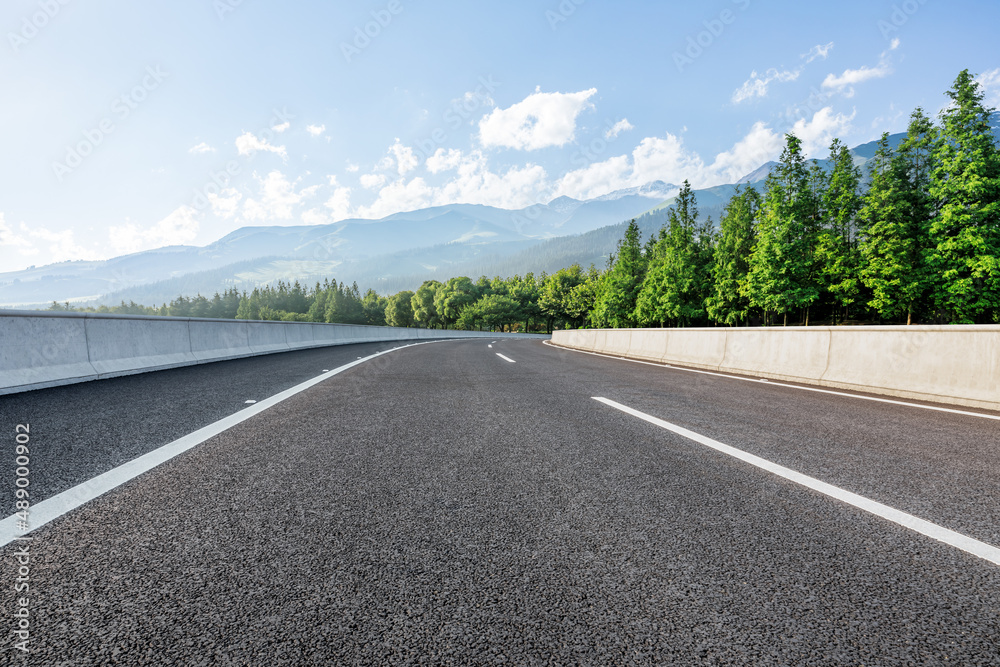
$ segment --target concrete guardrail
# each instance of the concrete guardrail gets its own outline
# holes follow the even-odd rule
[[[552,344],[574,349],[714,371],[1000,411],[1000,325],[959,325],[955,326],[881,326],[580,330],[554,331]]]
[[[477,337],[502,338],[549,338],[540,334],[504,334],[484,332],[289,322],[227,320],[34,311],[0,311],[0,395],[74,383],[203,363],[302,349],[365,342],[433,340]]]

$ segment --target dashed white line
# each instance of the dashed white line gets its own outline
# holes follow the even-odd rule
[[[773,386],[783,387],[813,392],[871,401],[976,417],[1000,421],[1000,416],[942,407],[922,404],[819,388],[796,385],[772,381],[762,378],[754,378],[703,370],[674,366],[662,363],[650,362],[618,356],[597,353],[560,346],[545,340],[543,344],[563,350],[657,367],[742,381],[753,382],[767,382]]]
[[[516,363],[514,360],[509,358],[502,354],[498,353],[496,353],[498,357],[499,357],[510,363]]]
[[[492,344],[489,344],[488,347],[490,349],[492,349],[493,345],[492,347]]]
[[[811,477],[652,416],[602,397],[593,397],[594,400],[745,462],[827,496],[843,502],[1000,566],[1000,548],[980,541],[851,492]]]
[[[30,512],[30,533],[67,513],[133,479],[190,449],[283,401],[316,385],[327,379],[390,351],[366,356],[306,381],[268,398],[260,401],[233,414],[141,456],[32,506]],[[0,548],[28,533],[17,527],[21,518],[15,514],[0,520]],[[402,346],[396,349],[449,341],[423,341]]]
[[[257,403],[257,401],[252,399],[245,401],[245,404],[253,404]]]

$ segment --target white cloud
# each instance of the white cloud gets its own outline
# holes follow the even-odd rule
[[[312,186],[296,192],[294,183],[290,181],[279,170],[273,170],[264,179],[255,175],[259,185],[259,190],[257,198],[247,198],[243,205],[242,215],[246,220],[255,221],[286,220],[293,218],[293,209],[317,192],[318,186]]]
[[[322,135],[326,131],[325,125],[309,125],[305,128],[309,134],[315,137]]]
[[[402,178],[386,186],[380,191],[377,199],[372,205],[360,207],[356,212],[357,217],[369,219],[378,219],[398,212],[415,210],[429,206],[432,200],[433,190],[422,177],[417,177],[408,182]]]
[[[718,154],[710,169],[713,173],[717,174],[722,181],[729,182],[734,182],[753,171],[765,163],[778,158],[784,145],[784,139],[770,128],[764,122],[756,122],[746,136],[739,140],[730,150]]]
[[[597,92],[596,87],[576,93],[535,93],[506,109],[496,109],[479,121],[479,137],[483,147],[503,147],[530,151],[552,146],[562,146],[574,140],[577,116],[585,109],[593,106],[587,101]]]
[[[265,140],[259,138],[248,131],[236,139],[235,143],[238,150],[239,155],[246,156],[252,156],[261,151],[273,152],[281,156],[283,160],[287,160],[287,154],[285,146],[276,146],[272,145]]]
[[[350,217],[350,202],[351,188],[342,186],[338,182],[336,176],[329,176],[330,184],[334,189],[332,196],[328,199],[324,205],[331,211],[332,221],[338,221]]]
[[[428,157],[425,164],[429,171],[434,174],[455,169],[461,164],[463,155],[461,150],[455,149],[450,149],[446,151],[442,148],[438,148],[432,156]]]
[[[805,64],[808,64],[819,58],[826,60],[829,53],[834,47],[834,42],[831,42],[825,45],[817,45],[811,48],[810,51],[800,57],[805,60]]]
[[[438,186],[431,185],[422,176],[408,180],[401,178],[382,187],[373,203],[359,208],[355,215],[364,218],[380,218],[393,213],[426,207],[456,203],[481,204],[511,209],[522,208],[542,200],[549,190],[546,172],[541,166],[532,164],[511,168],[501,174],[489,170],[487,158],[479,150],[466,154],[453,150],[446,152],[439,150],[429,161],[440,171],[454,171],[452,178]]]
[[[984,97],[984,102],[987,107],[1000,107],[1000,68],[985,72],[976,78],[976,82],[981,86]]]
[[[895,50],[900,46],[901,42],[899,38],[897,37],[898,38],[893,38],[890,45],[890,50]]]
[[[359,179],[361,186],[366,189],[378,189],[385,185],[387,179],[384,174],[363,174]]]
[[[130,253],[163,246],[189,244],[197,237],[200,227],[197,210],[190,206],[185,205],[178,208],[151,227],[143,229],[130,222],[120,226],[109,227],[109,238],[112,248],[119,253]]]
[[[614,124],[605,134],[605,138],[609,140],[617,138],[620,133],[624,131],[629,131],[635,128],[625,117],[623,119]]]
[[[361,167],[357,164],[352,163],[348,163],[346,170],[349,173],[355,173],[359,171]]]
[[[811,120],[801,119],[794,124],[790,132],[802,140],[804,155],[809,158],[818,157],[825,158],[830,144],[835,137],[843,137],[850,131],[852,122],[857,112],[853,112],[849,117],[841,113],[834,113],[831,107],[825,107],[815,113]]]
[[[225,219],[233,218],[239,210],[239,203],[243,196],[239,191],[234,188],[225,188],[218,194],[212,193],[208,193],[207,198],[211,205],[213,213]]]
[[[889,52],[898,47],[899,42],[896,38],[892,43],[889,50],[882,52],[878,65],[873,67],[863,66],[858,69],[847,69],[839,76],[832,73],[828,74],[822,83],[822,88],[843,94],[846,97],[853,97],[855,92],[853,86],[867,81],[886,77],[893,72]]]
[[[463,155],[455,169],[455,177],[434,191],[433,201],[436,206],[456,202],[487,205],[511,209],[522,208],[543,199],[548,189],[546,170],[542,167],[531,163],[517,167],[512,167],[502,173],[496,173],[490,170],[487,157],[477,150],[467,155]]]
[[[741,87],[734,92],[731,99],[735,105],[758,97],[762,98],[768,95],[770,84],[791,82],[797,80],[808,64],[817,59],[826,59],[835,44],[831,42],[824,45],[817,45],[811,48],[807,53],[800,55],[800,60],[804,61],[801,65],[792,70],[786,69],[780,70],[776,68],[771,68],[766,71],[763,76],[759,75],[756,70],[752,71],[750,78],[743,83]]]
[[[697,152],[686,149],[681,138],[668,133],[663,137],[647,137],[628,155],[615,156],[563,175],[555,184],[552,194],[580,199],[591,199],[617,190],[639,186],[658,180],[677,185],[687,178],[696,189],[736,181],[768,161],[778,159],[785,144],[783,135],[759,121],[730,150],[719,153],[708,166]],[[808,119],[799,120],[789,131],[802,139],[804,153],[809,157],[827,149],[833,138],[847,132],[854,117],[834,112],[827,106]]]
[[[16,232],[12,227],[5,222],[4,214],[0,211],[0,273],[22,270],[28,266],[37,262],[31,258],[40,254],[40,250],[28,237],[28,227],[22,223],[20,233]]]
[[[601,162],[595,162],[581,169],[567,173],[557,182],[554,193],[557,197],[563,195],[579,199],[588,199],[600,196],[616,190],[640,186],[658,179],[675,185],[686,179],[701,186],[715,183],[699,154],[684,148],[682,138],[669,133],[663,137],[645,137],[630,155],[615,156]]]
[[[204,142],[190,148],[188,152],[192,154],[200,154],[212,152],[216,152],[216,149]]]
[[[753,71],[750,78],[738,89],[732,94],[732,103],[737,104],[755,97],[766,97],[769,85],[774,82],[786,82],[795,81],[801,73],[801,69],[780,71],[774,68],[765,71],[764,77],[759,76],[757,72]]]
[[[290,126],[290,122],[286,122],[281,124],[276,125],[271,128],[274,132],[279,133],[279,134],[285,132]]]
[[[419,160],[416,156],[412,148],[402,145],[399,139],[396,138],[394,144],[390,147],[389,152],[394,156],[397,167],[398,174],[402,176],[416,168],[419,164]]]

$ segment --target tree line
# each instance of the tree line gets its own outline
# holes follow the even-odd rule
[[[423,282],[416,291],[404,290],[388,296],[328,279],[308,289],[295,280],[239,292],[235,287],[213,296],[179,297],[157,308],[128,303],[79,310],[116,313],[511,331],[551,331],[555,328],[843,323],[1000,323],[1000,152],[991,128],[992,113],[975,78],[965,69],[947,93],[950,101],[936,126],[919,107],[912,113],[905,138],[894,148],[884,133],[864,176],[846,145],[835,138],[826,167],[806,161],[800,139],[789,133],[779,162],[770,172],[760,192],[750,186],[738,188],[721,213],[717,227],[710,217],[700,219],[696,195],[686,180],[659,231],[644,242],[635,219],[627,227],[604,271],[575,264],[551,274],[471,279],[464,276]],[[71,305],[53,303],[50,310],[75,310]]]
[[[781,324],[868,322],[992,323],[1000,321],[1000,155],[990,122],[995,110],[984,106],[982,89],[965,69],[948,92],[949,102],[936,126],[919,108],[912,113],[907,132],[899,146],[891,148],[888,133],[882,135],[868,169],[867,185],[847,146],[834,139],[826,169],[805,159],[800,139],[789,133],[779,164],[771,170],[761,193],[750,187],[739,189],[724,208],[717,230],[711,219],[699,220],[696,197],[686,181],[658,235],[643,243],[637,225],[631,223],[599,283],[589,323],[601,327]]]

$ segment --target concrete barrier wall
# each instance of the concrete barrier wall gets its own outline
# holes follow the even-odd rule
[[[553,332],[552,343],[573,349],[715,371],[1000,411],[1000,326],[993,325],[943,326],[787,327],[753,328],[576,330]]]
[[[548,338],[548,335],[455,331],[290,322],[222,320],[28,311],[0,311],[0,395],[110,377],[292,350],[366,342],[430,340],[473,337],[506,338]]]

